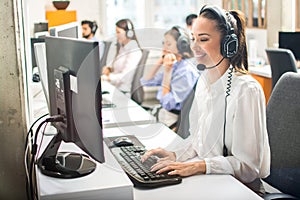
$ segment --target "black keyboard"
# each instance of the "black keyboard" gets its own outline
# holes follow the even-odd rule
[[[125,146],[121,147],[115,147],[110,149],[123,169],[129,177],[133,183],[135,187],[153,188],[163,186],[177,184],[182,182],[182,178],[176,175],[169,175],[166,173],[158,174],[150,171],[151,166],[156,163],[158,157],[152,156],[143,163],[140,161],[140,157],[146,152],[145,148],[141,146]]]

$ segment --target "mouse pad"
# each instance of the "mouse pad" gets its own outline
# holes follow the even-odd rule
[[[110,148],[112,148],[116,147],[113,143],[113,142],[116,138],[123,137],[128,137],[134,144],[134,146],[141,146],[146,147],[133,135],[122,135],[124,136],[108,137],[104,138],[104,141],[106,145]]]

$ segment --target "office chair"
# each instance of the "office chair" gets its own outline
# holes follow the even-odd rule
[[[290,71],[293,72],[297,72],[296,62],[295,58],[293,54],[289,49],[277,48],[269,48],[265,50],[267,54],[268,59],[271,67],[272,79],[272,87],[273,89],[275,85],[278,80],[281,76],[283,74],[286,72]]]
[[[299,124],[300,116],[300,74],[291,72],[287,72],[281,76],[274,88],[267,106],[266,112],[267,116],[267,130],[269,135],[269,139],[271,151],[271,169],[270,174],[264,181],[284,193],[268,194],[263,198],[267,200],[274,199],[287,199],[300,198],[300,161],[299,157],[300,153],[300,122]]]
[[[131,99],[135,101],[136,103],[140,104],[143,102],[144,98],[144,92],[143,87],[141,84],[140,80],[142,77],[143,76],[146,63],[149,54],[149,50],[143,49],[142,50],[142,56],[139,62],[133,77],[132,85],[130,95],[131,93]]]
[[[178,135],[184,139],[188,137],[190,135],[189,128],[190,127],[189,122],[189,114],[193,101],[195,94],[195,89],[197,84],[196,83],[193,89],[184,101],[182,105],[182,108],[179,114],[178,120],[176,124],[176,126],[174,130]]]
[[[108,53],[111,45],[113,43],[110,41],[103,41],[104,45],[104,51],[102,57],[100,61],[100,67],[103,68],[101,67],[106,66]]]

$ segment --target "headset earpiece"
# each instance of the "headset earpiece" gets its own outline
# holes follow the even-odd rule
[[[92,22],[92,25],[91,30],[92,34],[95,34],[97,30],[98,26],[96,22],[94,22],[96,21]]]
[[[188,52],[189,54],[190,50],[190,40],[187,34],[183,31],[181,27],[177,26],[174,26],[173,29],[175,29],[177,32],[178,30],[179,36],[177,40],[177,48],[180,54],[182,54]]]
[[[237,54],[238,48],[238,44],[239,44],[237,35],[234,33],[234,29],[231,25],[227,20],[229,13],[222,10],[218,7],[214,6],[203,6],[201,10],[199,15],[206,11],[209,11],[215,14],[223,23],[226,27],[226,34],[222,40],[221,43],[221,52],[222,56],[226,58],[230,58]]]
[[[135,35],[133,28],[133,27],[132,23],[128,20],[126,20],[128,29],[126,32],[126,37],[130,39],[133,39]]]

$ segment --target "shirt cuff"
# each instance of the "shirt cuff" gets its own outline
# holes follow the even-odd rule
[[[206,174],[210,174],[211,172],[211,166],[210,159],[206,158],[204,159],[206,166]]]

